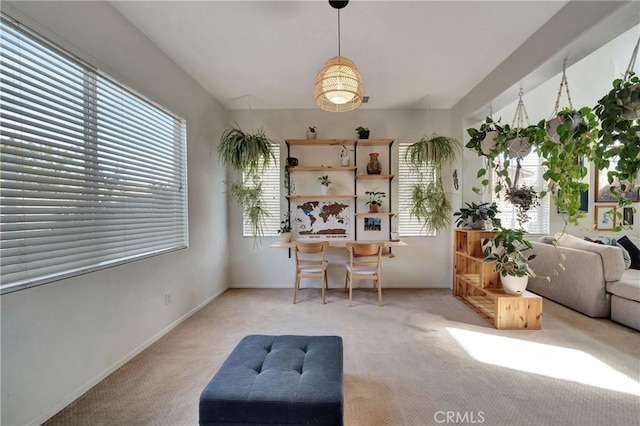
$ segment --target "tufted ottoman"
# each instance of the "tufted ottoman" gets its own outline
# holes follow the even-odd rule
[[[201,394],[199,408],[199,425],[249,425],[271,424],[294,425],[343,425],[343,360],[342,339],[338,336],[282,336],[250,335],[243,338],[228,357]]]

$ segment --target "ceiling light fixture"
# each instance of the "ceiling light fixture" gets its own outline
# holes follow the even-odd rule
[[[363,103],[363,85],[361,75],[353,61],[340,55],[340,9],[344,8],[348,3],[348,1],[329,1],[330,5],[334,8],[338,10],[338,56],[329,59],[320,70],[316,78],[315,87],[315,100],[316,104],[320,109],[331,112],[348,112],[356,109]]]

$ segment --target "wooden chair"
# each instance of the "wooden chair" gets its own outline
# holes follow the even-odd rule
[[[348,285],[349,293],[349,306],[352,306],[352,299],[353,281],[358,280],[372,280],[374,285],[374,290],[377,286],[378,294],[378,302],[381,307],[382,303],[381,278],[381,260],[384,243],[347,243],[346,246],[349,251],[350,260],[345,263],[346,270],[345,285],[345,290]],[[367,258],[365,259],[357,259],[359,258]]]
[[[294,242],[295,274],[293,303],[296,304],[297,292],[300,287],[300,278],[320,278],[322,287],[322,304],[326,303],[326,289],[328,288],[327,279],[327,269],[328,262],[325,258],[325,252],[327,247],[329,247],[329,242],[326,241],[322,242]]]

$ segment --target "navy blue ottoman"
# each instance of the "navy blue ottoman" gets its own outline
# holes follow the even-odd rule
[[[251,335],[243,338],[228,357],[201,394],[199,406],[199,425],[343,425],[343,353],[342,338],[338,336],[281,336]]]

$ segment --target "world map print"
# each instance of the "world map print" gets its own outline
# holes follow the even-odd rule
[[[318,236],[322,235],[327,237],[346,238],[349,234],[349,228],[350,208],[348,204],[332,201],[309,201],[296,205],[296,213],[295,220],[297,232],[299,236]]]

